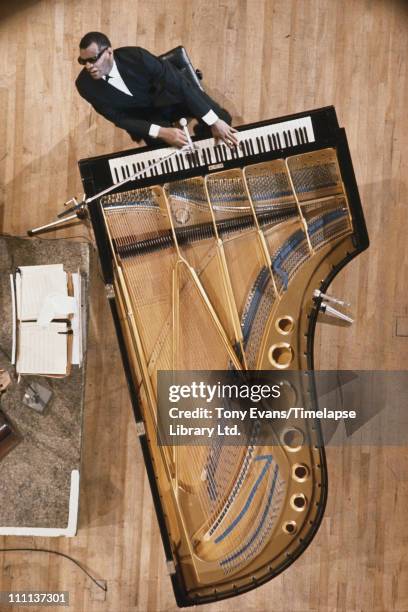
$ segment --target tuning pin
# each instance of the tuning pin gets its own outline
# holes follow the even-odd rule
[[[325,302],[322,302],[320,309],[322,312],[345,321],[351,324],[355,321],[350,317],[334,308]]]
[[[338,304],[342,306],[350,307],[350,303],[349,303],[345,301],[326,294],[317,289],[315,289],[312,295],[316,298],[320,298],[324,299],[328,302],[330,302]]]

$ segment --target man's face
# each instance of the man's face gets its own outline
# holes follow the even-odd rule
[[[103,48],[105,47],[98,47],[97,43],[93,42],[85,49],[80,49],[80,58],[84,60],[93,59],[99,56],[96,62],[88,62],[85,64],[85,68],[93,79],[97,80],[100,79],[106,75],[111,71],[113,64],[113,51],[111,47]]]

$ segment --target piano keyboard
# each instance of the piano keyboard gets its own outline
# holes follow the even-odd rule
[[[238,137],[241,146],[231,149],[224,144],[215,145],[213,138],[201,140],[194,142],[196,149],[193,153],[166,147],[110,159],[109,164],[113,184],[116,184],[136,174],[141,173],[138,178],[143,179],[164,175],[174,174],[202,167],[206,167],[210,170],[222,169],[224,162],[241,159],[262,154],[315,142],[315,137],[311,117],[305,116],[301,118],[239,131]]]

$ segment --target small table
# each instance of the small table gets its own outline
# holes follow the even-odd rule
[[[88,244],[56,240],[28,239],[0,236],[0,368],[8,370],[12,378],[12,382],[1,396],[0,408],[21,436],[21,442],[10,451],[0,462],[0,535],[74,536],[77,528],[78,504],[86,356],[86,333],[83,334],[84,358],[81,368],[72,365],[71,374],[64,378],[55,378],[35,376],[22,376],[19,384],[10,361],[12,346],[12,307],[9,275],[19,266],[63,263],[65,271],[75,272],[79,270],[85,281],[85,299],[88,291],[90,268],[90,249]],[[25,393],[34,380],[52,391],[51,399],[42,413],[37,412],[23,403]],[[87,310],[86,299],[83,307]]]

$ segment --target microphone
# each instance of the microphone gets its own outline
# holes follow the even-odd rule
[[[187,122],[186,118],[181,118],[179,121],[180,125],[182,128],[186,136],[188,143],[188,147],[193,153],[194,149],[194,145],[191,139],[187,126]]]

